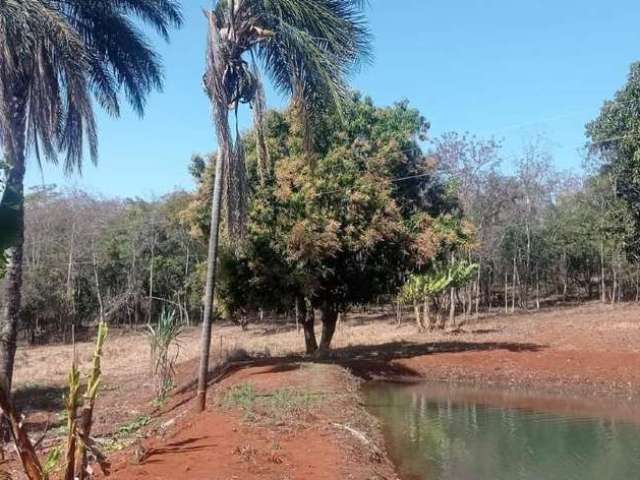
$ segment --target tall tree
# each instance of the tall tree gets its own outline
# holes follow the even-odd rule
[[[297,128],[297,113],[295,107],[285,113],[268,111],[266,133],[269,144],[273,146],[274,175],[270,183],[255,182],[251,193],[247,240],[240,252],[224,247],[220,265],[219,298],[230,315],[260,310],[289,311],[297,308],[303,321],[307,354],[326,355],[330,347],[338,315],[353,306],[365,304],[381,295],[393,295],[409,271],[422,269],[458,238],[448,224],[460,225],[446,213],[446,193],[441,187],[440,179],[424,159],[418,141],[426,132],[428,124],[418,111],[403,102],[384,108],[376,107],[370,99],[356,95],[344,109],[342,124],[337,114],[316,116],[312,125],[323,141],[317,150],[315,165],[309,165],[304,149],[304,133]],[[245,136],[248,164],[250,168],[259,163],[260,150],[251,131]],[[322,336],[318,344],[315,336],[313,310],[317,310],[322,324]],[[249,168],[250,174],[258,178],[257,169]]]
[[[591,142],[588,147],[593,159],[599,162],[602,174],[611,175],[616,194],[626,202],[634,218],[635,225],[633,238],[628,238],[629,252],[636,256],[640,254],[640,117],[638,113],[640,109],[640,61],[631,65],[626,84],[616,93],[613,100],[606,101],[602,107],[599,116],[586,126],[586,133]]]
[[[8,264],[4,288],[4,303],[0,319],[0,384],[6,391],[10,390],[16,346],[16,335],[20,314],[24,233],[24,180],[27,151],[31,147],[40,163],[41,157],[56,164],[61,154],[66,172],[80,171],[86,143],[93,162],[97,160],[97,135],[92,98],[110,114],[117,116],[120,110],[120,95],[121,91],[137,113],[143,114],[146,96],[152,89],[161,87],[162,75],[158,57],[134,22],[140,21],[155,29],[167,39],[169,27],[180,25],[182,19],[179,6],[174,0],[117,0],[106,2],[79,0],[0,0],[0,141],[8,169],[5,194],[10,220],[16,227],[12,245],[7,251]]]
[[[219,0],[208,16],[209,36],[205,85],[213,106],[214,121],[218,143],[212,205],[202,341],[201,361],[199,374],[197,408],[202,412],[206,398],[206,382],[209,356],[213,294],[215,284],[223,175],[225,179],[227,220],[231,235],[237,236],[242,233],[246,207],[246,183],[243,147],[237,131],[235,141],[232,139],[229,118],[230,109],[237,110],[239,104],[251,102],[258,91],[258,110],[263,108],[259,80],[256,76],[257,69],[249,64],[245,57],[250,54],[258,57],[275,86],[294,97],[294,102],[299,105],[303,124],[314,105],[327,104],[339,107],[346,93],[345,78],[350,71],[368,53],[369,35],[361,10],[363,0],[228,0]]]

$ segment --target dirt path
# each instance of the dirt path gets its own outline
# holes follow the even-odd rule
[[[178,428],[162,437],[141,440],[139,444],[116,457],[112,477],[121,480],[145,479],[156,480],[174,480],[178,474],[196,480],[225,480],[244,479],[285,480],[389,479],[396,478],[391,465],[373,449],[348,432],[344,427],[355,428],[377,443],[376,422],[358,407],[353,380],[337,366],[292,363],[283,368],[279,366],[252,367],[241,370],[218,385],[206,411],[201,414],[192,414],[187,410],[183,412]]]

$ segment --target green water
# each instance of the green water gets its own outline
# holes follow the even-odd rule
[[[382,421],[387,449],[403,480],[629,480],[640,479],[640,425],[604,417],[584,416],[574,412],[562,413],[510,407],[508,398],[500,397],[500,407],[490,406],[481,395],[472,395],[449,388],[445,391],[427,385],[417,386],[405,386],[389,384],[373,384],[364,390],[367,408]]]

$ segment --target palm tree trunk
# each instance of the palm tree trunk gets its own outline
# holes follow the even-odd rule
[[[203,322],[201,337],[201,351],[196,401],[196,410],[200,412],[204,411],[206,403],[206,394],[210,349],[212,316],[218,252],[218,246],[219,228],[221,208],[223,164],[223,155],[220,151],[216,160],[215,174],[212,201],[210,233],[208,250],[207,269],[207,276],[206,280]]]
[[[11,132],[6,135],[3,147],[6,160],[10,169],[6,181],[6,187],[5,198],[9,198],[9,207],[13,212],[16,230],[13,245],[5,251],[8,264],[2,288],[4,292],[4,304],[0,318],[0,386],[4,392],[10,395],[17,342],[17,336],[21,303],[23,263],[24,229],[24,187],[25,165],[25,109],[26,101],[16,96],[13,105]]]
[[[221,50],[221,38],[212,14],[208,14],[208,21],[209,25],[208,66],[207,90],[213,105],[213,116],[218,145],[212,201],[210,233],[209,239],[203,321],[201,340],[201,350],[196,401],[196,411],[201,412],[205,410],[210,347],[214,292],[216,280],[220,218],[222,202],[222,181],[224,174],[224,169],[229,169],[229,161],[232,154],[229,121],[229,103],[223,83],[224,67],[220,62],[224,59]]]

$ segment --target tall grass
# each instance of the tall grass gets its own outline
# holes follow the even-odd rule
[[[173,388],[175,379],[175,370],[180,349],[178,338],[182,332],[182,327],[176,318],[174,310],[165,309],[163,309],[159,318],[155,325],[148,325],[148,335],[150,346],[151,367],[155,380],[156,399],[161,402],[165,400],[170,390]]]

